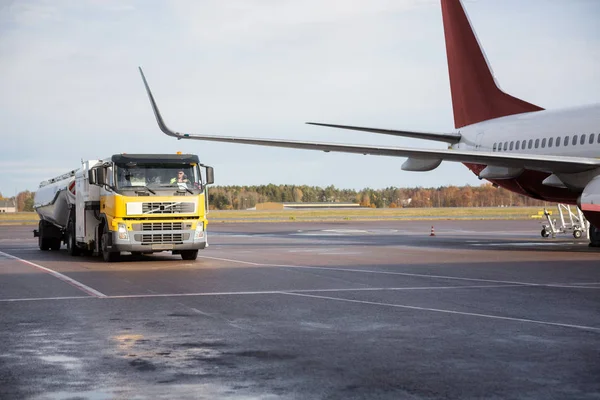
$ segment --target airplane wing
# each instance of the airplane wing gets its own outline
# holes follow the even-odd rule
[[[312,122],[308,122],[305,124],[320,126],[337,128],[383,134],[429,140],[438,141],[454,144],[459,142],[461,138],[461,133],[437,133],[427,132],[405,131],[375,128],[362,127],[342,125],[330,124]]]
[[[428,160],[441,160],[465,163],[470,163],[512,168],[523,168],[553,173],[576,173],[600,167],[600,159],[592,158],[523,154],[450,149],[428,149],[329,143],[255,138],[181,133],[173,131],[166,126],[151,92],[142,70],[139,68],[150,101],[159,127],[166,135],[182,139],[190,139],[207,141],[244,144],[297,149],[314,150],[384,156],[405,157]],[[378,131],[374,127],[371,131]]]

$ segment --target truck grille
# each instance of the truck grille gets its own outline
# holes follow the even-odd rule
[[[155,222],[151,223],[141,223],[142,231],[161,231],[182,230],[183,228],[183,223],[179,222]]]
[[[142,243],[143,244],[168,243],[180,243],[185,240],[189,240],[189,233],[167,233],[163,234],[134,234],[134,240]]]
[[[193,213],[195,209],[195,203],[189,202],[143,202],[142,205],[142,212],[145,214],[164,214],[187,213]]]

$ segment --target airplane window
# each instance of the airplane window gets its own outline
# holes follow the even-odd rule
[[[522,143],[521,147],[522,149],[526,149],[526,145],[527,141],[525,140],[523,140]]]
[[[546,138],[543,138],[541,143],[541,147],[544,148],[546,147]]]
[[[514,146],[514,141],[512,141],[511,140],[509,149],[512,151]]]
[[[595,136],[594,138],[595,134],[593,132],[591,135],[590,133],[589,140],[589,144],[593,144],[594,142]]]
[[[577,135],[574,135],[572,139],[572,145],[576,145],[577,143]]]
[[[518,150],[520,149],[520,141],[516,141],[515,145],[515,149]]]
[[[600,145],[600,132],[597,137],[597,143],[599,143]]]
[[[580,145],[584,145],[585,143],[585,139],[586,135],[584,134],[583,133],[580,137]]]
[[[548,139],[548,147],[553,147],[553,143],[554,137],[553,139],[552,137]]]
[[[528,143],[528,149],[531,149],[533,146],[533,141],[531,138]]]
[[[494,143],[493,146],[493,151],[495,152],[497,149],[497,143]]]
[[[569,142],[569,137],[567,136],[565,136],[563,145],[566,146],[568,146]]]
[[[508,142],[504,142],[503,149],[505,151],[507,150],[508,146]]]
[[[556,140],[556,147],[560,147],[560,143],[561,143],[560,137],[557,137]]]
[[[535,142],[535,148],[537,149],[539,146],[539,139],[536,139]]]

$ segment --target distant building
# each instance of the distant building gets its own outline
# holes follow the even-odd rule
[[[281,210],[304,209],[350,209],[361,208],[360,204],[356,203],[327,202],[305,203],[300,202],[298,203],[288,203],[268,202],[266,203],[257,203],[255,209],[258,210]]]
[[[4,200],[0,200],[0,213],[12,213],[16,212],[15,200],[11,199],[6,199]]]

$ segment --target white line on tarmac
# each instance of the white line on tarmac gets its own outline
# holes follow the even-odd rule
[[[15,302],[36,301],[41,301],[62,300],[83,299],[88,299],[93,298],[90,296],[69,296],[65,297],[56,297],[34,298],[26,298],[4,299],[0,299],[0,303],[3,302]]]
[[[567,324],[528,319],[475,313],[464,312],[449,310],[430,308],[404,305],[388,303],[366,301],[331,297],[327,296],[313,295],[303,293],[289,292],[283,292],[282,294],[292,296],[296,296],[338,301],[390,307],[408,309],[422,311],[427,311],[459,315],[471,316],[484,318],[504,320],[537,324],[571,328],[600,332],[600,328],[587,326]]]
[[[412,287],[396,287],[362,288],[341,288],[319,289],[278,290],[262,291],[215,292],[176,293],[167,293],[163,294],[157,293],[145,294],[104,296],[103,299],[117,299],[140,298],[183,297],[208,296],[224,296],[247,295],[259,295],[289,293],[310,293],[333,292],[375,291],[393,291],[416,290],[441,290],[464,289],[494,288],[517,287],[521,285],[474,285],[472,286],[434,286]],[[11,299],[0,299],[0,302],[34,301],[45,300],[82,299],[89,299],[89,296],[78,296],[73,297],[63,297]]]
[[[112,299],[141,298],[170,297],[183,297],[206,296],[224,296],[247,295],[261,295],[270,294],[293,293],[333,292],[371,291],[391,291],[414,290],[442,290],[457,289],[488,288],[513,287],[519,285],[479,285],[475,286],[451,286],[441,287],[437,286],[419,287],[393,287],[387,288],[383,287],[379,288],[351,288],[317,289],[279,290],[255,291],[221,292],[176,293],[156,294],[121,295],[108,296],[107,298]]]
[[[0,251],[0,255],[16,260],[35,267],[48,273],[58,279],[73,286],[87,294],[91,296],[103,298],[107,296],[106,295],[88,286],[69,277],[58,272],[48,268],[6,253]]]
[[[423,311],[427,311],[450,314],[527,323],[570,328],[600,332],[600,328],[596,327],[552,322],[522,318],[508,317],[495,315],[465,312],[450,310],[405,305],[389,303],[340,298],[311,294],[309,293],[344,292],[424,290],[442,290],[465,289],[518,287],[523,285],[486,285],[464,286],[426,287],[402,287],[380,288],[354,288],[332,289],[312,289],[290,290],[260,291],[230,292],[196,293],[152,294],[126,295],[104,296],[103,299],[159,298],[188,297],[215,296],[265,295],[266,294],[279,294],[293,296],[305,297],[344,302],[391,307]],[[74,297],[35,298],[23,299],[2,299],[0,302],[34,301],[49,300],[90,299],[90,297]],[[197,313],[210,316],[212,315],[191,307],[185,306]]]
[[[367,273],[387,275],[393,275],[417,277],[431,278],[466,281],[479,282],[525,286],[544,287],[569,288],[586,289],[599,289],[595,287],[558,284],[545,284],[525,282],[512,281],[496,280],[476,278],[470,278],[439,275],[420,274],[385,271],[379,271],[344,268],[300,266],[291,265],[258,263],[222,258],[202,256],[198,256],[198,258],[212,259],[257,266],[302,269],[310,269],[323,270],[340,271],[358,273]]]

